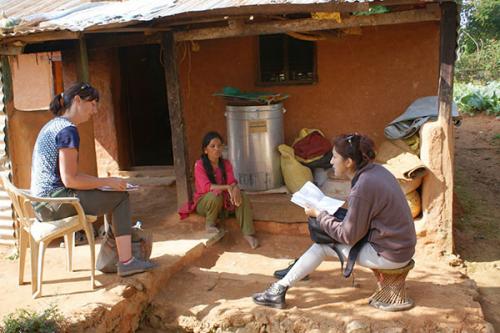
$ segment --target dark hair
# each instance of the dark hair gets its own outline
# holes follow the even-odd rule
[[[218,139],[223,142],[222,136],[218,133],[214,131],[209,131],[211,132],[206,133],[202,141],[202,147],[201,145],[202,150],[201,159],[205,170],[208,177],[212,184],[216,184],[215,174],[209,159],[207,155],[204,151],[206,147],[210,144],[211,140]],[[227,176],[226,172],[223,158],[221,157],[218,162],[218,165],[222,172],[223,184],[226,184],[227,180]]]
[[[356,133],[351,134],[344,134],[339,136],[334,139],[333,144],[335,151],[339,154],[345,159],[350,158],[354,161],[356,166],[356,171],[362,168],[370,162],[374,160],[376,155],[374,146],[374,142],[367,136]]]
[[[50,104],[49,109],[55,116],[61,116],[65,111],[71,107],[73,101],[75,96],[78,96],[82,99],[88,101],[99,101],[99,92],[93,87],[89,84],[85,83],[76,83],[67,89],[62,93],[59,94],[54,97]]]

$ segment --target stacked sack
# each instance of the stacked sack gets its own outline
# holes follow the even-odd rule
[[[326,171],[323,169],[328,169],[331,167],[330,162],[332,155],[332,144],[327,140],[322,132],[318,129],[310,129],[304,128],[300,130],[298,137],[294,141],[292,147],[282,144],[278,148],[281,154],[281,168],[285,183],[289,191],[293,193],[297,191],[308,181],[314,181],[312,169],[317,174],[322,175],[321,169],[324,171],[324,176],[318,176],[326,179]]]

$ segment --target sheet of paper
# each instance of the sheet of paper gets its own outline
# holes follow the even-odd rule
[[[321,190],[312,183],[308,181],[304,185],[299,191],[295,192],[292,196],[291,201],[299,206],[304,208],[309,207],[313,207],[321,211],[326,211],[331,215],[335,213],[339,207],[340,207],[345,203],[343,201],[329,197],[324,195]]]
[[[326,196],[318,203],[317,208],[321,211],[327,211],[329,215],[333,215],[344,203],[344,201],[343,201]]]

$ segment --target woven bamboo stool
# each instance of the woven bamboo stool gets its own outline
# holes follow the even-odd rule
[[[378,289],[369,299],[369,304],[376,308],[386,311],[400,311],[409,309],[414,306],[413,300],[406,295],[405,280],[410,270],[413,269],[415,263],[413,258],[406,266],[398,269],[372,269],[378,281]]]

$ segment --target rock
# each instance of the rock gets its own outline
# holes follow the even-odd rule
[[[495,333],[495,330],[492,324],[488,322],[486,322],[485,325],[484,330],[481,332],[488,333]]]
[[[132,286],[129,285],[124,288],[122,293],[122,297],[127,298],[129,298],[136,294],[137,290],[137,289]]]
[[[370,333],[370,327],[365,323],[360,321],[354,320],[350,322],[349,322],[346,327],[345,333]]]
[[[238,328],[236,331],[236,333],[260,333],[261,329],[261,327],[259,323],[255,322],[251,322],[242,327]],[[262,327],[264,327],[263,325]]]

